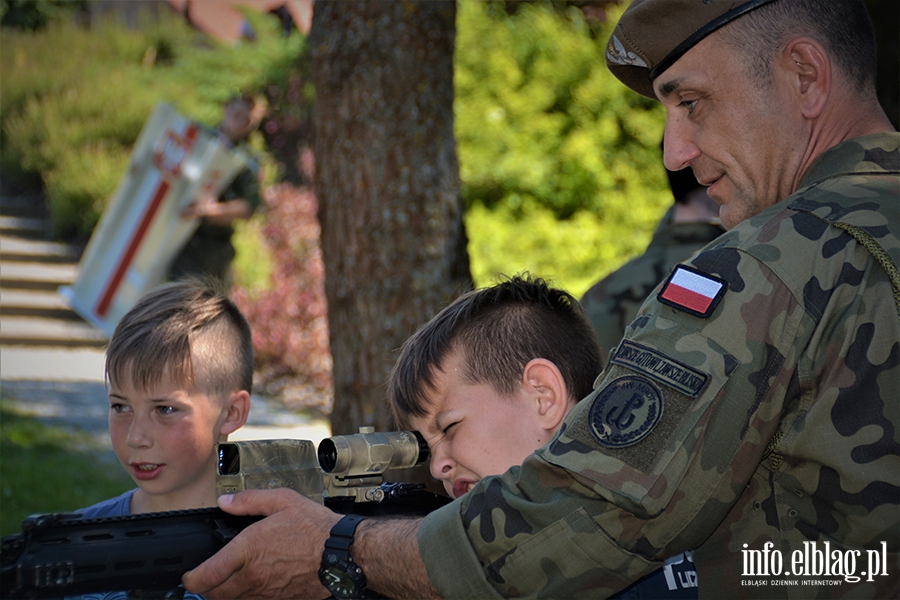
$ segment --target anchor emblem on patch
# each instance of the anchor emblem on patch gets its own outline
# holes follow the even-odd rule
[[[652,382],[640,377],[626,376],[615,380],[606,386],[594,399],[589,415],[591,433],[601,445],[612,448],[618,448],[631,445],[647,437],[659,421],[663,411],[662,394]]]

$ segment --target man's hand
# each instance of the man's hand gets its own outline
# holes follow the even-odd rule
[[[243,199],[235,199],[219,203],[214,196],[203,196],[197,201],[184,208],[180,214],[181,218],[187,220],[199,218],[204,218],[209,222],[217,225],[226,226],[230,225],[236,221],[249,219],[253,212],[249,202]]]
[[[262,598],[326,598],[330,594],[320,583],[317,574],[326,540],[332,527],[341,519],[339,515],[291,490],[247,490],[233,496],[222,496],[219,500],[219,508],[236,515],[262,515],[267,517],[244,530],[214,556],[183,576],[183,582],[187,590],[211,599]]]
[[[201,194],[196,201],[182,209],[180,214],[181,218],[187,220],[205,217],[214,214],[216,209],[217,200],[215,196],[208,194]]]

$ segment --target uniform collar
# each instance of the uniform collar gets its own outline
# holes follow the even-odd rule
[[[900,173],[900,132],[883,132],[850,139],[828,149],[814,161],[800,179],[797,190],[819,183],[827,178],[857,174],[861,175],[894,174]]]

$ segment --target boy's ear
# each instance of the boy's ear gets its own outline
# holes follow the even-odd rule
[[[558,367],[551,361],[541,358],[530,360],[524,369],[522,383],[527,392],[532,397],[539,421],[544,429],[550,432],[555,432],[566,416],[571,406],[565,381]]]
[[[227,401],[224,409],[225,413],[225,418],[220,428],[220,435],[226,437],[244,425],[249,415],[250,403],[250,395],[248,391],[243,390],[233,392]]]

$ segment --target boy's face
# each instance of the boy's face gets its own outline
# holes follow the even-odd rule
[[[442,370],[435,370],[434,389],[429,391],[426,399],[427,415],[410,419],[411,426],[422,434],[427,442],[432,455],[430,465],[432,475],[442,481],[448,494],[456,498],[466,493],[483,477],[504,473],[511,466],[521,464],[524,459],[550,440],[553,432],[549,432],[542,426],[534,400],[523,385],[512,398],[502,397],[490,384],[473,384],[464,378],[465,364],[461,352],[454,351],[445,359]]]
[[[145,390],[137,389],[128,382],[123,386],[121,382],[111,383],[108,396],[110,406],[109,429],[112,446],[120,462],[146,496],[154,510],[197,507],[211,497],[215,502],[215,443],[227,439],[223,432],[227,414],[226,402],[197,391],[188,391],[177,385],[168,376],[157,385]]]

